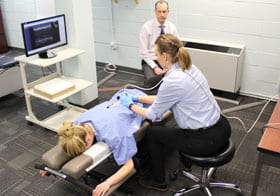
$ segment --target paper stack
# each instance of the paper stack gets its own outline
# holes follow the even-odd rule
[[[34,92],[46,97],[50,99],[60,96],[66,93],[75,89],[75,84],[72,82],[64,80],[60,78],[55,78],[53,79],[48,81],[34,86]]]

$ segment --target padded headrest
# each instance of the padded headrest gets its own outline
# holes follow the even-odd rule
[[[50,168],[57,170],[60,170],[63,164],[66,162],[71,159],[63,150],[61,146],[59,145],[57,145],[42,155],[42,159],[44,164]]]
[[[62,167],[62,171],[63,173],[72,177],[75,179],[78,179],[86,173],[86,168],[88,168],[93,162],[92,158],[84,154],[82,154],[78,156],[69,161]]]

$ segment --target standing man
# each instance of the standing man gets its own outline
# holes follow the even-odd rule
[[[147,80],[152,79],[152,83],[155,84],[160,81],[164,74],[167,70],[162,67],[156,60],[156,56],[154,51],[154,47],[156,39],[161,35],[166,33],[171,34],[178,36],[177,28],[174,24],[166,19],[169,13],[169,9],[168,2],[164,0],[160,0],[155,3],[155,13],[156,17],[144,23],[141,29],[140,34],[140,53],[142,60],[141,65],[142,63],[142,68],[144,75],[144,86],[149,87],[154,86],[151,84],[147,84]]]

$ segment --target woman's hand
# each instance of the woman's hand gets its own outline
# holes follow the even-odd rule
[[[104,196],[106,192],[110,189],[111,185],[106,181],[103,182],[97,185],[93,191],[92,192],[92,196]]]
[[[129,97],[127,93],[122,93],[119,95],[119,99],[121,103],[121,104],[128,108],[129,108],[129,107],[133,102],[132,98],[130,95]]]

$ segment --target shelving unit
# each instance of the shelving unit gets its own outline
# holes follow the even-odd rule
[[[69,48],[56,51],[57,55],[56,57],[48,59],[43,59],[36,57],[38,56],[27,57],[24,55],[14,58],[19,61],[22,79],[25,97],[27,107],[28,115],[25,117],[27,121],[41,126],[56,132],[61,125],[62,121],[72,121],[76,119],[80,114],[86,111],[86,109],[72,105],[65,99],[68,97],[92,85],[92,82],[81,79],[69,77],[62,75],[61,66],[62,61],[72,58],[84,53],[84,50]],[[75,84],[75,89],[54,98],[50,99],[35,92],[34,91],[34,86],[53,79],[54,78],[60,78],[64,80],[69,81]],[[34,97],[56,104],[60,105],[64,107],[64,109],[42,120],[38,120],[38,119],[34,114],[32,109],[31,98]],[[46,76],[42,77],[37,80],[28,83],[26,75],[25,67],[27,64],[42,67],[47,67],[54,64],[56,65],[56,72]]]

